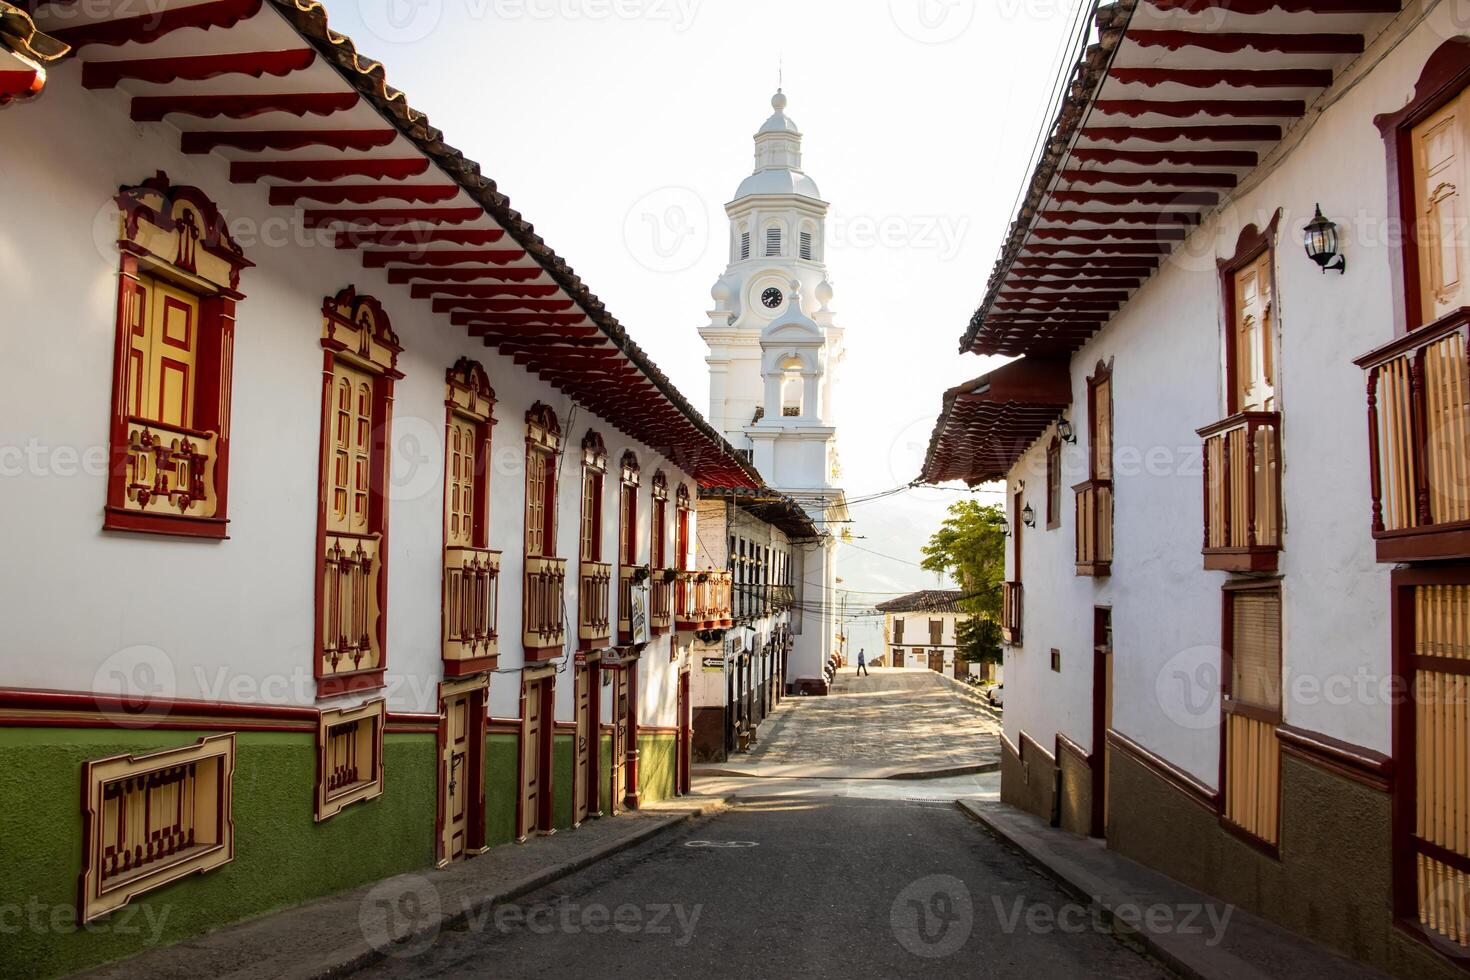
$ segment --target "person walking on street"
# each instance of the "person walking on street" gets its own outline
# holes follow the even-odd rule
[[[857,676],[870,676],[866,665],[865,652],[863,648],[860,648],[857,658]]]

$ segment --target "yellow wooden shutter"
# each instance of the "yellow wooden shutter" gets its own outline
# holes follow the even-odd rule
[[[1093,386],[1092,434],[1093,440],[1092,448],[1094,464],[1094,478],[1102,480],[1111,480],[1112,449],[1111,381],[1109,377]]]
[[[151,277],[140,276],[134,288],[129,312],[129,352],[126,396],[129,414],[166,425],[185,428],[192,427],[197,354],[199,347],[199,306],[197,298]]]
[[[374,427],[372,377],[338,360],[333,369],[332,412],[329,433],[328,529],[333,532],[367,533],[369,512],[371,438]]]
[[[476,491],[475,487],[477,427],[474,422],[457,415],[451,419],[449,435],[448,480],[446,488],[446,535],[448,544],[466,547],[473,545],[473,522]]]
[[[1233,597],[1232,608],[1232,700],[1270,710],[1281,710],[1281,655],[1280,594],[1276,592],[1240,592]]]
[[[1414,128],[1412,138],[1414,176],[1419,238],[1421,314],[1424,322],[1429,322],[1460,306],[1470,305],[1465,289],[1464,272],[1467,259],[1464,194],[1466,141],[1465,136],[1466,95],[1462,95]]]

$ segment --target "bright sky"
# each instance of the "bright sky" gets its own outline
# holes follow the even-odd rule
[[[766,117],[782,64],[789,115],[804,133],[804,165],[830,203],[827,260],[848,352],[834,397],[845,486],[850,498],[899,486],[917,475],[944,389],[987,370],[989,360],[956,353],[958,340],[980,299],[1024,176],[1075,0],[327,0],[331,24],[387,66],[387,79],[494,180],[697,407],[707,411],[706,349],[696,333],[712,304],[708,291],[726,264],[724,205],[752,166],[752,135]],[[854,507],[853,546],[843,548],[839,571],[853,607],[937,583],[917,566],[919,548],[959,492],[927,488]],[[851,642],[881,651],[877,631],[860,628]]]

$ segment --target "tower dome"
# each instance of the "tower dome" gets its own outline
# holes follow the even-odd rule
[[[735,200],[750,196],[795,195],[821,200],[817,184],[801,170],[801,134],[795,123],[784,112],[789,100],[779,88],[771,100],[773,112],[756,133],[753,173],[742,182],[736,192]]]

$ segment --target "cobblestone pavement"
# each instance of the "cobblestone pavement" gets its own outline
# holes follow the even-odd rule
[[[758,744],[747,757],[731,761],[727,768],[796,774],[793,767],[813,768],[811,775],[833,775],[838,767],[853,775],[890,775],[902,772],[930,771],[999,764],[999,726],[992,716],[934,672],[924,669],[874,668],[868,676],[857,676],[852,668],[844,668],[838,675],[833,693],[825,697],[791,697],[761,727]]]

